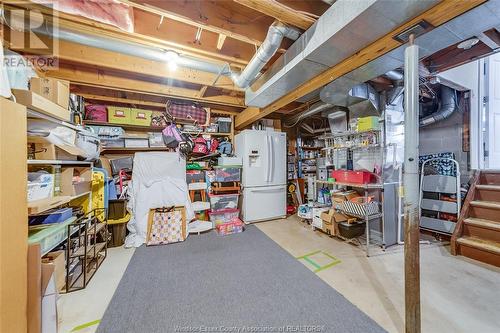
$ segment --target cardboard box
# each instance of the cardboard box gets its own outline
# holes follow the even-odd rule
[[[57,291],[56,286],[54,268],[55,270],[55,265],[51,264],[43,264],[42,262],[41,267],[41,333],[57,333],[58,318],[57,317]]]
[[[332,200],[339,203],[343,203],[342,202],[351,200],[353,198],[359,197],[359,194],[355,191],[352,190],[350,191],[336,192],[332,194]]]
[[[28,246],[28,250],[27,267],[28,271],[27,277],[28,287],[27,294],[28,298],[27,307],[28,333],[39,333],[41,330],[41,302],[42,278],[41,252],[40,244],[33,244]]]
[[[90,168],[84,167],[64,167],[61,172],[61,178],[60,182],[61,186],[61,196],[76,196],[82,194],[91,190],[92,176],[92,172]]]
[[[70,93],[69,88],[69,81],[55,79],[49,78],[34,78],[36,77],[30,79],[30,91],[35,93],[43,97],[48,99],[66,109],[68,109],[69,105],[69,97]]]
[[[66,268],[65,251],[61,250],[60,251],[56,251],[48,253],[45,257],[42,258],[42,263],[45,264],[54,265],[54,270],[56,286],[58,291],[62,291],[65,289],[66,275]]]
[[[13,89],[12,91],[16,98],[17,103],[27,106],[28,108],[64,121],[70,121],[70,113],[68,109],[61,106],[42,96],[30,91],[25,90]]]
[[[324,231],[328,234],[334,236],[338,234],[338,229],[337,224],[341,222],[345,222],[348,221],[349,217],[344,214],[338,212],[333,209],[331,209],[327,212],[322,212],[321,216],[323,223],[323,231]]]
[[[77,160],[77,156],[53,144],[49,143],[29,143],[30,147],[34,152],[34,156],[36,160],[66,160],[75,161]]]

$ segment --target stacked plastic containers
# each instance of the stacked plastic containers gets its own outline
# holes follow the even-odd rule
[[[239,200],[239,193],[230,192],[226,193],[221,193],[211,193],[209,196],[211,209],[210,212],[210,219],[218,233],[223,235],[240,232],[243,230],[243,224],[239,218],[239,210],[238,206]],[[214,180],[230,187],[235,183],[239,183],[241,179],[241,166],[214,166],[215,175]]]

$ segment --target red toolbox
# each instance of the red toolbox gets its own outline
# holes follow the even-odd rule
[[[365,171],[338,170],[332,171],[332,176],[336,182],[346,183],[350,183],[365,184],[374,182],[375,178],[371,172]]]

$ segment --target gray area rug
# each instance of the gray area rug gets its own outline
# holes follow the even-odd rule
[[[386,332],[381,327],[253,225],[249,226],[243,233],[225,236],[219,236],[212,232],[200,235],[192,235],[183,243],[151,247],[142,246],[136,250],[126,270],[98,328],[98,333],[131,332],[143,333],[164,332]]]

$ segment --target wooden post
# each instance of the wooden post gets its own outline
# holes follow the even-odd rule
[[[405,234],[404,244],[405,264],[405,333],[420,333],[421,329],[420,306],[420,277],[419,254],[419,189],[418,160],[419,156],[418,152],[419,138],[419,105],[418,101],[419,81],[418,73],[419,59],[418,45],[414,45],[414,36],[410,35],[409,45],[405,51],[405,71],[404,75],[405,87],[405,101],[404,110],[405,114],[404,191],[405,207],[404,212]]]

